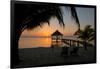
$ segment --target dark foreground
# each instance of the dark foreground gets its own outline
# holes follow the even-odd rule
[[[86,51],[85,52],[84,48],[80,47],[78,53],[78,55],[71,55],[70,52],[72,50],[71,46],[68,50],[68,55],[66,56],[62,56],[61,54],[62,48],[53,48],[55,49],[49,48],[33,48],[19,49],[19,54],[21,62],[17,65],[14,67],[18,68],[31,67],[47,66],[49,66],[53,65],[51,66],[58,65],[67,65],[74,64],[89,63],[95,63],[96,62],[95,58],[96,60],[95,55],[95,48],[93,47],[88,47],[88,50]]]

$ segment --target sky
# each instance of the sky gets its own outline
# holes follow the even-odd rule
[[[61,7],[63,11],[63,17],[65,25],[65,28],[64,28],[60,26],[58,21],[57,18],[51,18],[50,21],[50,27],[47,23],[42,26],[42,29],[40,26],[34,29],[30,30],[24,30],[21,36],[21,37],[26,36],[51,36],[51,34],[57,30],[58,30],[65,36],[72,36],[77,29],[78,29],[77,25],[73,19],[72,20],[71,15],[70,10],[69,12],[67,8],[67,11],[64,6]],[[91,24],[93,28],[94,27],[94,23],[95,25],[94,20],[94,14],[95,16],[94,10],[95,12],[94,8],[90,8],[76,7],[77,14],[79,19],[80,24],[80,28],[83,29],[84,29],[85,26],[89,24],[90,26]]]

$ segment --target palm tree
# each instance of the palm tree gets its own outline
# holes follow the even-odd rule
[[[49,21],[51,17],[56,17],[58,19],[59,23],[62,27],[64,27],[63,16],[62,10],[60,6],[61,5],[50,4],[46,4],[42,3],[44,4],[40,3],[42,4],[34,3],[22,3],[17,1],[13,3],[12,1],[12,5],[14,6],[14,16],[15,14],[14,18],[13,16],[11,17],[15,19],[14,20],[15,25],[16,23],[15,27],[15,30],[11,32],[13,32],[16,34],[12,36],[12,41],[13,39],[12,44],[12,56],[13,54],[12,59],[13,60],[12,64],[15,64],[19,62],[18,59],[19,61],[18,50],[18,42],[21,34],[25,29],[30,30],[35,28],[39,26],[40,26],[41,28],[44,23],[48,23],[48,25],[50,24]],[[79,29],[80,27],[79,21],[78,19],[76,10],[74,6],[69,6],[70,10],[69,8],[70,13],[71,11],[72,17],[76,22],[76,23],[78,26]],[[67,9],[67,6],[66,7]],[[12,10],[13,12],[13,9]]]
[[[82,30],[80,30],[76,31],[74,35],[78,35],[77,39],[78,38],[79,38],[84,41],[84,45],[86,51],[87,49],[87,43],[88,43],[93,40],[94,40],[95,36],[95,32],[93,28],[91,28],[91,25],[86,25],[84,29]]]

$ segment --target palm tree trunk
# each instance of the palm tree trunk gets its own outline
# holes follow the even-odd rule
[[[87,50],[87,44],[86,40],[83,41],[84,49]]]
[[[20,30],[17,29],[17,30],[13,31],[13,35],[11,37],[12,37],[12,43],[11,43],[11,59],[12,60],[11,63],[12,64],[11,67],[13,68],[13,67],[15,67],[15,65],[19,64],[20,61],[20,59],[19,59],[19,53],[18,53],[18,43],[21,33],[23,33]],[[18,32],[19,30],[20,32]],[[18,30],[18,31],[17,31]]]

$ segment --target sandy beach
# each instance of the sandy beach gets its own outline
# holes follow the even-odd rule
[[[57,47],[52,49],[53,48],[45,48],[41,47],[37,48],[29,48],[19,49],[19,56],[21,61],[18,65],[14,66],[18,68],[28,67],[32,67],[47,66],[62,65],[76,64],[89,63],[95,63],[96,62],[95,57],[96,53],[95,55],[95,47],[93,47],[89,46],[87,51],[83,49],[85,48],[81,47],[80,47],[78,51],[78,55],[71,55],[70,52],[72,49],[70,46],[68,49],[68,55],[66,56],[61,56],[62,48],[61,47]]]

